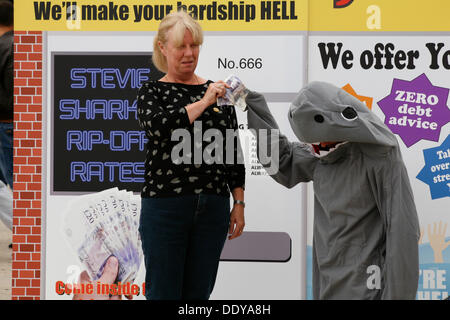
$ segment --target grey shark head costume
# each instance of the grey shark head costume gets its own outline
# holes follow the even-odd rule
[[[363,103],[340,88],[326,82],[312,82],[303,88],[293,100],[288,115],[293,132],[300,141],[291,143],[281,132],[278,139],[260,139],[261,129],[279,129],[262,95],[251,91],[245,100],[248,106],[248,124],[257,137],[259,143],[267,140],[270,148],[279,148],[278,159],[271,159],[278,164],[278,171],[270,176],[279,183],[290,188],[301,182],[313,181],[314,193],[313,268],[313,299],[415,299],[419,276],[418,255],[419,224],[410,183],[395,136]],[[340,142],[336,147],[323,154],[315,144],[322,142]]]
[[[329,141],[345,141],[363,143],[368,143],[392,147],[398,145],[395,137],[389,129],[360,101],[345,91],[331,84],[322,82],[313,82],[302,89],[292,103],[289,112],[289,119],[292,129],[299,140],[305,142],[314,143]]]

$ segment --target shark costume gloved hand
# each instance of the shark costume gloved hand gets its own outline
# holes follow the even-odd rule
[[[418,255],[419,224],[412,191],[396,138],[388,128],[361,102],[340,88],[324,82],[312,82],[302,89],[291,104],[288,117],[294,133],[301,142],[289,142],[285,136],[279,135],[279,157],[271,161],[279,161],[279,171],[270,175],[279,183],[289,188],[301,182],[313,181],[314,194],[313,267],[313,299],[415,299],[419,276]],[[263,95],[251,91],[245,100],[248,106],[248,124],[259,140],[260,129],[278,129],[278,125],[271,114]],[[310,144],[331,141],[340,142],[323,155],[319,147]],[[272,149],[276,141],[270,141]]]

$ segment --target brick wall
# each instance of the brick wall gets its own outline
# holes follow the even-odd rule
[[[41,217],[43,213],[41,208],[42,172],[42,32],[22,31],[14,31],[14,67],[15,71],[14,88],[14,179],[13,228],[12,281],[12,300],[40,299],[41,251]]]

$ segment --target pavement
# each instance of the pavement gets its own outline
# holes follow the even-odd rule
[[[12,249],[7,246],[12,242],[12,232],[0,221],[0,300],[10,300],[11,298],[12,268]]]

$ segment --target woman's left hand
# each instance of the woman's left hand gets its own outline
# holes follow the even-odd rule
[[[227,239],[231,240],[240,236],[241,236],[245,226],[244,212],[244,208],[243,206],[239,204],[235,204],[231,212],[230,217],[230,221],[229,232],[227,232],[231,235]]]

